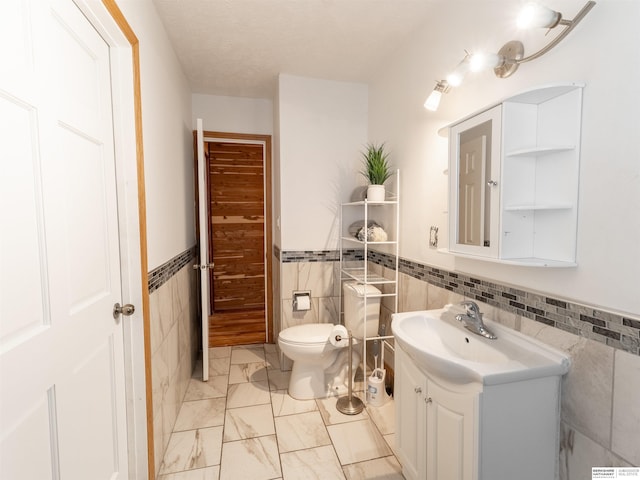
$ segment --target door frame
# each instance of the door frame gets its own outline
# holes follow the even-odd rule
[[[124,338],[125,364],[125,393],[127,408],[127,431],[129,478],[136,479],[155,479],[154,445],[153,434],[149,301],[144,169],[139,48],[139,42],[133,30],[114,0],[72,0],[110,47],[116,175],[123,303],[132,303],[137,309],[132,316],[122,317]]]
[[[265,301],[266,343],[273,343],[273,296],[272,263],[273,236],[272,229],[272,186],[273,182],[272,173],[272,135],[233,133],[204,130],[203,134],[204,140],[225,141],[243,143],[259,143],[264,145],[264,201],[265,257]],[[196,220],[198,217],[199,205],[197,184],[195,193],[196,209]],[[195,172],[197,179],[197,152],[194,148]],[[196,140],[194,131],[194,147],[196,147]],[[199,233],[199,221],[196,228]]]

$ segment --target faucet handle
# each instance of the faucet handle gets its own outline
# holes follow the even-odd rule
[[[460,303],[460,305],[465,307],[467,313],[480,314],[479,308],[477,304],[475,302],[471,301],[464,301]]]

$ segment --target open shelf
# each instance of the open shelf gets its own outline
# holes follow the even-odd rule
[[[569,268],[576,267],[578,263],[532,257],[514,258],[497,258],[478,255],[466,254],[457,252],[453,252],[447,249],[438,249],[438,253],[451,254],[457,257],[484,261],[493,263],[497,263],[518,266],[538,267],[561,268]]]
[[[506,152],[505,156],[510,157],[539,156],[548,155],[551,154],[574,150],[576,146],[571,145],[569,146],[560,146],[538,147],[520,149]]]
[[[367,273],[365,278],[365,273],[364,268],[343,268],[342,273],[347,277],[360,283],[367,284],[394,284],[397,282],[393,279],[388,279],[375,274]]]
[[[344,206],[362,206],[366,205],[370,206],[385,205],[394,205],[398,203],[398,201],[396,200],[374,201],[370,201],[364,200],[363,201],[349,202],[341,204]]]
[[[573,208],[573,204],[536,204],[534,205],[531,204],[527,205],[513,205],[505,206],[504,209],[506,211],[527,211],[550,210],[564,210]]]
[[[366,242],[350,236],[344,236],[340,238],[344,241],[354,242],[355,243],[364,245],[366,243],[369,245],[394,245],[398,242],[394,241],[366,241]]]

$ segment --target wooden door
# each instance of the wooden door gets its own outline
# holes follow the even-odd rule
[[[123,328],[121,318],[112,316],[113,303],[122,303],[119,236],[114,153],[109,47],[72,1],[4,1],[0,9],[0,56],[3,60],[0,82],[0,296],[0,479],[128,479]]]
[[[210,295],[209,346],[248,344],[272,341],[272,326],[270,302],[271,291],[270,264],[271,233],[270,208],[270,137],[234,135],[227,139],[205,131],[205,151],[207,155],[208,173],[209,224],[205,227],[209,230],[209,261],[215,265],[210,271]]]
[[[249,144],[222,142],[208,142],[210,181],[210,203],[211,225],[210,257],[215,265],[211,272],[212,287],[211,291],[212,311],[218,313],[246,310],[264,310],[265,296],[264,288],[265,282],[264,253],[264,199],[263,146],[259,144]]]

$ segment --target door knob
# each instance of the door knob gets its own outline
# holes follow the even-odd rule
[[[118,302],[114,306],[113,311],[113,315],[114,319],[119,319],[117,318],[121,315],[129,316],[131,315],[135,312],[135,308],[134,305],[130,304],[126,304],[121,306]]]

